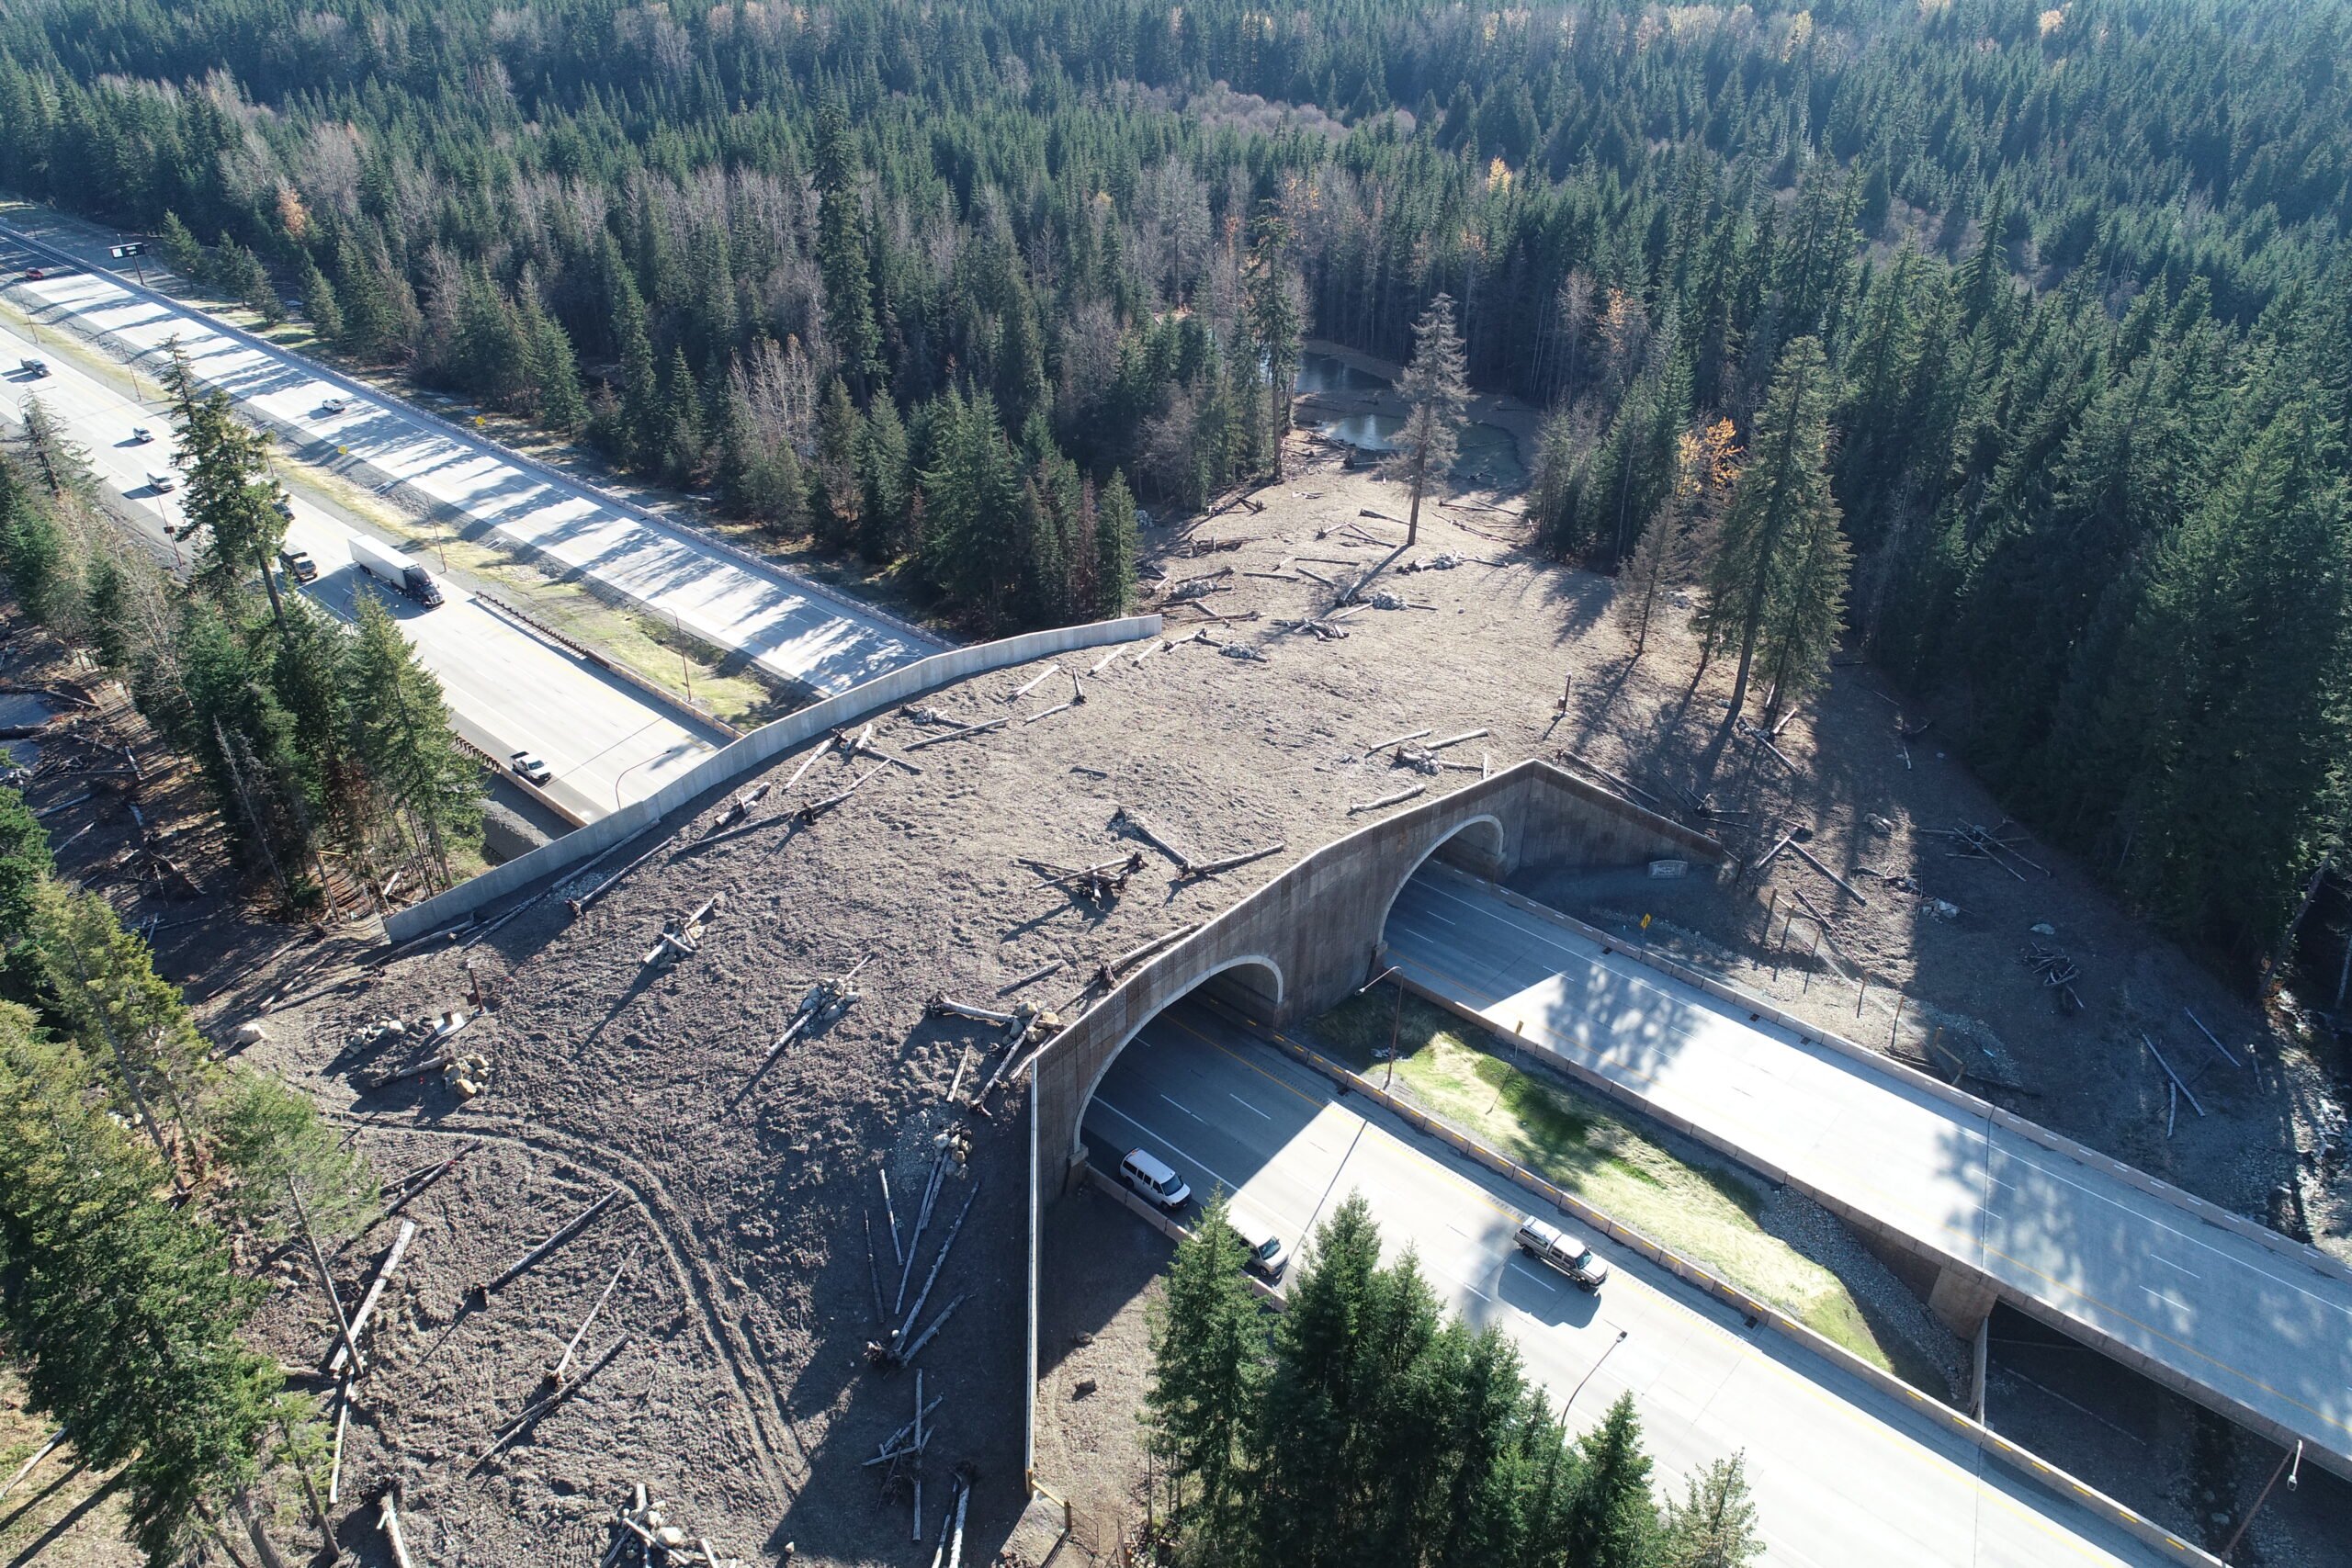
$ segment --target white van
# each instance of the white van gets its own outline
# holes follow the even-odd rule
[[[1170,1211],[1180,1210],[1192,1197],[1189,1187],[1170,1166],[1140,1147],[1126,1154],[1121,1163],[1121,1173],[1129,1185],[1160,1206]]]
[[[1239,1235],[1248,1249],[1245,1267],[1263,1277],[1269,1283],[1279,1284],[1289,1260],[1287,1252],[1279,1237],[1269,1224],[1247,1211],[1236,1207],[1228,1211],[1227,1223]]]
[[[1581,1288],[1597,1292],[1609,1275],[1609,1268],[1581,1237],[1540,1219],[1529,1218],[1519,1226],[1514,1239],[1522,1250],[1556,1269]]]

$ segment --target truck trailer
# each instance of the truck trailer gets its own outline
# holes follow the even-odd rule
[[[443,595],[425,570],[401,553],[363,536],[354,534],[350,542],[353,561],[362,571],[384,582],[426,607],[435,607],[443,603]]]

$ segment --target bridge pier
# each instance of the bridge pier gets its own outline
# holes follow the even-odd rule
[[[1948,1265],[1939,1270],[1927,1300],[1930,1311],[1961,1340],[1975,1338],[2000,1296],[1996,1285],[1981,1274],[1956,1265]]]

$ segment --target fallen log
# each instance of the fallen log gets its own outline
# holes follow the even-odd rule
[[[1869,900],[1849,883],[1833,872],[1792,837],[1787,846],[1822,874],[1842,889],[1859,904],[1867,908]]]
[[[626,1258],[616,1269],[613,1277],[593,1305],[589,1313],[566,1346],[563,1355],[550,1376],[551,1384],[560,1386],[578,1347],[626,1273],[628,1263]]]
[[[910,751],[947,741],[969,739],[1012,722],[1012,715],[981,723],[963,727],[944,735],[928,737],[908,743],[904,749]]]
[[[1181,926],[1134,949],[1111,961],[1103,967],[1114,976],[1184,939],[1199,929],[1198,921]]]
[[[1061,669],[1057,662],[1049,664],[1044,671],[1012,693],[1004,700],[1008,702],[1018,701],[1051,676]]]
[[[1346,812],[1351,815],[1386,807],[1411,799],[1425,792],[1428,786],[1424,784],[1416,784],[1368,802],[1351,804]]]
[[[1065,960],[1054,959],[1030,971],[1000,987],[996,994],[1001,997],[1020,989],[1065,967]]]
[[[1430,751],[1440,750],[1469,740],[1487,737],[1491,732],[1487,728],[1480,728],[1444,739],[1428,742],[1424,749]]]
[[[1124,826],[1131,829],[1147,842],[1159,849],[1174,862],[1181,873],[1193,863],[1186,853],[1159,834],[1148,822],[1137,814],[1120,805],[1115,809],[1110,824],[1115,828]]]
[[[1284,841],[1277,841],[1270,845],[1204,863],[1188,863],[1180,868],[1180,878],[1188,880],[1216,874],[1277,853],[1287,848]]]
[[[622,1194],[623,1189],[617,1184],[594,1201],[581,1213],[564,1224],[548,1238],[529,1250],[492,1280],[477,1287],[477,1292],[484,1296],[501,1289],[563,1245],[577,1236]]]
[[[1433,728],[1423,728],[1387,739],[1366,749],[1363,756],[1367,759],[1397,745],[1424,738],[1433,733]]]
[[[878,765],[854,780],[847,786],[833,795],[808,803],[799,807],[797,816],[803,824],[813,825],[822,815],[844,802],[867,782],[888,770],[887,765]]]
[[[379,1303],[391,1278],[400,1267],[417,1228],[413,1221],[403,1219],[394,1243],[363,1298],[361,1305],[352,1321],[351,1334],[355,1342]],[[329,1362],[329,1373],[341,1372],[345,1359],[344,1350],[339,1348]],[[364,1371],[364,1368],[355,1364],[355,1371]]]

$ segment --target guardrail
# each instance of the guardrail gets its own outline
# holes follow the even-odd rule
[[[1789,1339],[1986,1453],[2178,1562],[2198,1568],[2225,1568],[2221,1561],[1949,1405],[1861,1358],[1769,1303],[1753,1297],[1702,1265],[1610,1218],[1531,1170],[1400,1100],[1376,1083],[1246,1018],[1261,1036],[1349,1092],[1360,1093],[1422,1134],[1436,1139],[1684,1281]],[[1184,1234],[1173,1223],[1145,1212],[1144,1216],[1170,1235]],[[1090,1164],[1086,1173],[1101,1186],[1110,1181]],[[1132,1200],[1129,1207],[1143,1213],[1141,1200]]]
[[[729,744],[647,796],[386,919],[387,938],[394,945],[470,921],[481,907],[619,844],[712,789],[727,784],[797,746],[940,685],[1059,653],[1156,636],[1161,628],[1161,616],[1150,615],[1030,633],[956,649],[912,662],[776,720]]]

